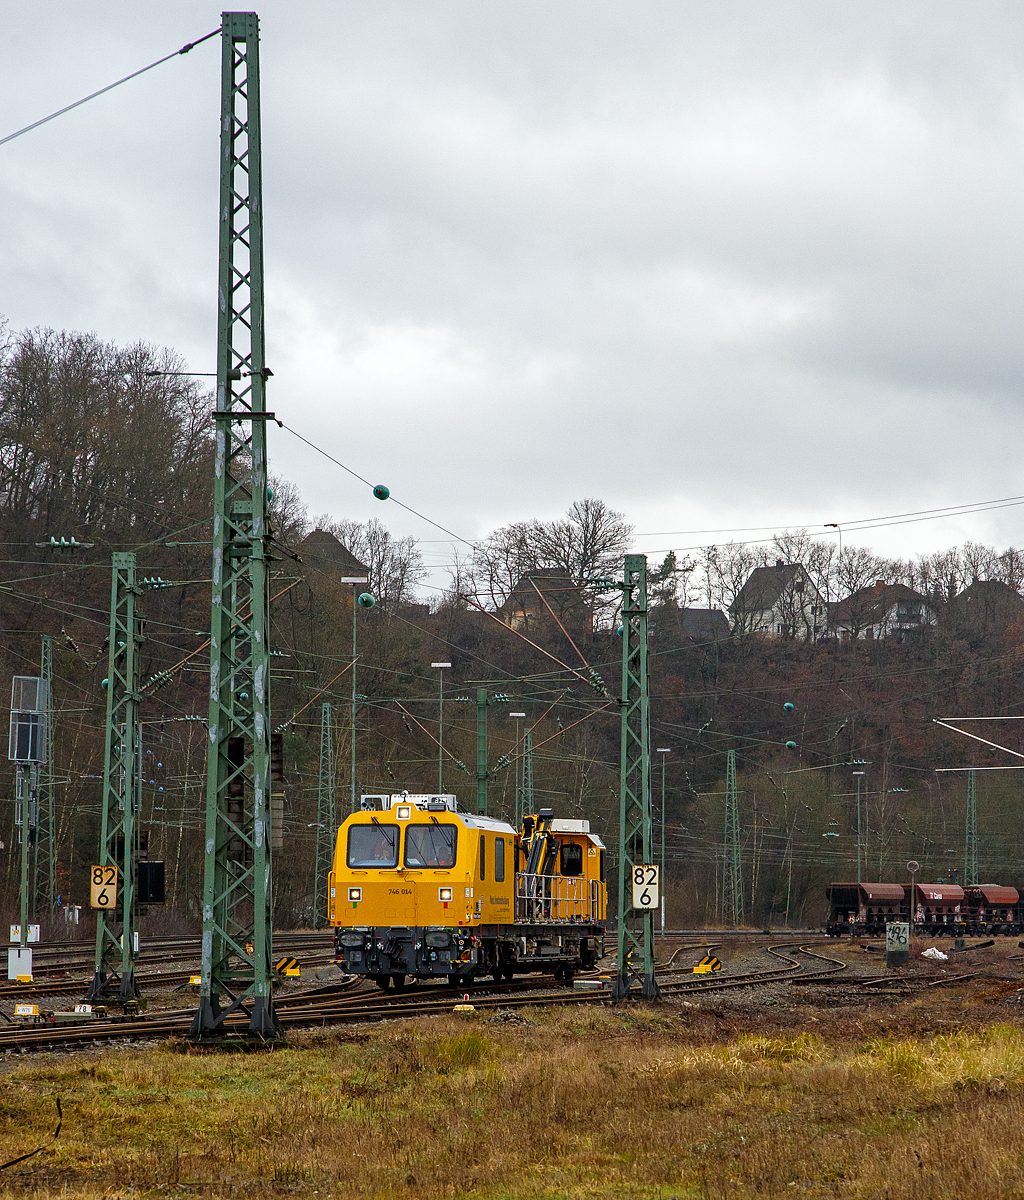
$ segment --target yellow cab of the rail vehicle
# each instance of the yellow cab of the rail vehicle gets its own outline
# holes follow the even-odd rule
[[[454,795],[363,795],[360,808],[339,827],[329,881],[328,914],[335,931],[336,961],[347,972],[373,978],[381,986],[404,986],[407,976],[426,978],[442,976],[459,983],[487,974],[509,980],[517,973],[546,969],[567,982],[578,966],[592,967],[601,955],[607,902],[603,845],[585,821],[558,821],[548,809],[526,818],[521,832],[499,819],[461,811]]]

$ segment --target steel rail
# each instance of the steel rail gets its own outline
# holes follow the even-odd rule
[[[293,1027],[327,1026],[335,1023],[354,1024],[416,1016],[450,1013],[453,989],[449,986],[447,995],[418,1000],[409,998],[382,1000],[364,992],[361,996],[328,996],[310,1005],[311,996],[301,993],[276,1000],[282,1025]],[[187,1031],[189,1009],[128,1021],[103,1021],[84,1027],[27,1026],[23,1029],[8,1028],[0,1031],[0,1050],[81,1044],[106,1040],[147,1039],[179,1035]],[[706,994],[732,988],[835,974],[847,968],[842,961],[816,952],[803,943],[786,943],[767,948],[768,952],[786,962],[780,967],[699,981],[665,982],[661,991],[670,995]],[[499,993],[489,987],[489,994],[472,998],[474,1007],[479,1010],[600,1003],[607,1004],[611,998],[608,992],[530,995]],[[830,965],[802,976],[792,974],[803,966],[793,953],[820,959]],[[540,977],[527,990],[550,987],[550,981]],[[227,1032],[243,1032],[245,1022],[227,1026]]]
[[[88,987],[88,983],[71,977],[71,972],[78,968],[88,969],[91,960],[84,959],[68,966],[64,974],[56,976],[50,972],[40,971],[48,977],[35,979],[30,983],[0,983],[0,1000],[28,1000],[36,997],[73,994]],[[323,948],[310,948],[307,942],[294,943],[288,939],[282,939],[277,945],[283,956],[294,956],[302,967],[311,968],[328,965],[334,961],[334,952],[329,943]],[[137,977],[137,983],[152,990],[168,984],[176,986],[187,981],[197,971],[185,969],[146,973]],[[150,959],[169,962],[179,959],[198,961],[200,948],[194,943],[188,949],[169,953],[166,949],[154,950]]]

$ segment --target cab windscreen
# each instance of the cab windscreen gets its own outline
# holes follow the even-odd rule
[[[384,868],[397,866],[399,830],[397,825],[363,824],[355,824],[349,827],[347,853],[347,865],[351,868]]]
[[[456,864],[457,828],[451,824],[421,824],[407,826],[405,850],[405,866],[412,868],[451,868]]]

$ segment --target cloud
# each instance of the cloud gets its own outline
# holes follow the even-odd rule
[[[268,1],[261,6],[269,337],[273,408],[342,460],[470,539],[507,520],[556,514],[581,495],[600,495],[647,530],[826,521],[1017,493],[1021,371],[1019,343],[1023,14],[1010,3],[863,3],[850,10],[813,3],[521,2],[364,5]],[[214,360],[217,51],[213,43],[0,150],[0,308],[15,326],[50,324],[175,345],[199,371]],[[0,102],[15,127],[214,27],[218,10],[200,2],[149,8],[87,0],[73,8],[0,4],[9,38],[0,50]],[[280,432],[272,441],[277,471],[297,479],[313,510],[360,518],[384,513],[363,488]],[[884,550],[907,553],[965,535],[1021,542],[1016,510],[931,527],[905,526],[864,537]],[[385,511],[398,532],[441,537],[393,506]]]

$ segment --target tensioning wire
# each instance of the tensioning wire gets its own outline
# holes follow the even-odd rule
[[[375,488],[368,480],[335,458],[329,453],[283,422],[279,418],[275,418],[278,425],[336,465],[369,487]],[[385,499],[389,498],[400,507],[444,533],[474,550],[478,549],[477,544],[457,534],[389,494]]]
[[[53,120],[135,78],[176,57],[186,54],[195,47],[220,33],[221,27],[140,69],[40,119],[17,131],[0,139],[1,146]]]

